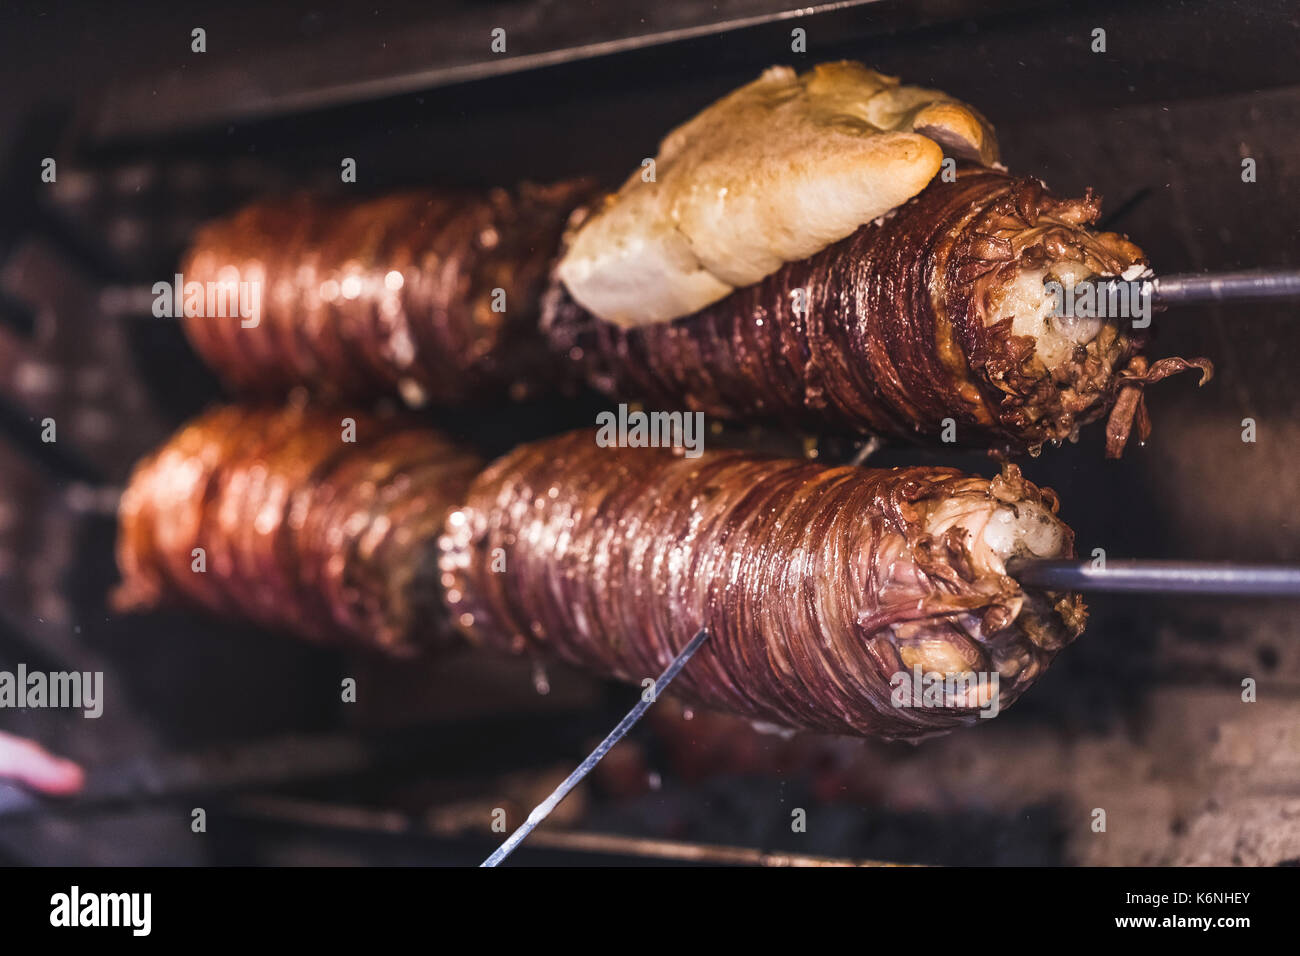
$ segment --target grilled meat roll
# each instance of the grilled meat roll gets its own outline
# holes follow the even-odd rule
[[[546,386],[553,369],[537,329],[540,292],[566,218],[588,188],[580,182],[473,194],[411,192],[365,201],[331,201],[302,196],[289,200],[256,203],[201,229],[181,266],[186,285],[255,283],[261,295],[257,320],[186,314],[184,326],[192,345],[233,390],[274,395],[296,385],[353,397],[400,392],[409,404],[448,403],[507,395],[520,400]]]
[[[1037,180],[968,165],[951,182],[938,178],[907,204],[805,260],[785,264],[766,278],[686,318],[628,329],[602,320],[580,308],[557,277],[543,307],[543,322],[555,350],[572,361],[591,384],[607,394],[734,419],[774,419],[815,432],[867,433],[916,440],[938,440],[952,418],[957,443],[1009,453],[1037,452],[1044,443],[1075,437],[1079,428],[1109,412],[1107,453],[1118,457],[1135,423],[1143,438],[1150,431],[1141,392],[1145,385],[1195,365],[1208,380],[1210,361],[1169,358],[1151,364],[1140,354],[1146,339],[1117,319],[1055,317],[1043,280],[1055,277],[1066,287],[1089,275],[1134,277],[1147,267],[1142,251],[1119,234],[1090,231],[1100,212],[1098,198],[1056,199]]]
[[[1072,553],[1072,533],[1056,516],[1056,498],[1023,479],[1013,465],[992,481],[943,468],[876,470],[769,458],[738,451],[712,451],[690,460],[666,450],[599,448],[588,431],[523,446],[491,466],[472,483],[464,506],[449,513],[441,563],[447,604],[456,625],[473,641],[510,651],[549,650],[584,668],[634,682],[656,677],[700,627],[712,634],[674,683],[674,691],[696,702],[782,727],[893,738],[919,738],[976,721],[980,712],[1010,705],[1082,629],[1086,613],[1078,595],[1027,591],[1005,574],[1005,561],[1018,554],[1058,558]]]
[[[113,600],[118,609],[141,609],[168,602],[195,605],[318,641],[404,652],[449,638],[438,583],[437,542],[447,510],[459,504],[481,461],[442,438],[402,420],[350,415],[356,431],[345,441],[345,416],[320,410],[219,407],[191,422],[136,467],[120,504],[117,555],[123,581]]]

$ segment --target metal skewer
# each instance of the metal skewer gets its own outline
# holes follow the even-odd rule
[[[1095,274],[1077,282],[1065,283],[1050,273],[1044,281],[1044,287],[1055,300],[1054,315],[1104,318],[1132,318],[1136,329],[1147,328],[1153,311],[1164,311],[1172,306],[1197,304],[1278,300],[1300,300],[1300,269],[1277,268],[1212,273],[1189,273],[1129,279]]]
[[[1158,277],[1144,281],[1144,293],[1148,290],[1156,307],[1207,302],[1252,301],[1280,298],[1300,298],[1300,269],[1259,269],[1205,274],[1188,273]]]
[[[1281,299],[1300,299],[1300,269],[1268,268],[1225,272],[1183,273],[1137,279],[1129,283],[1119,277],[1094,275],[1085,281],[1095,283],[1103,293],[1111,285],[1125,284],[1158,308],[1195,303]],[[98,306],[104,314],[113,318],[152,318],[152,306],[157,297],[150,287],[144,285],[107,287],[99,295]],[[163,321],[178,321],[172,317]]]
[[[1008,573],[1022,584],[1042,588],[1120,593],[1187,594],[1206,596],[1272,597],[1300,598],[1300,566],[1146,560],[1107,561],[1103,567],[1095,567],[1093,561],[1015,559],[1008,563]]]
[[[530,813],[526,821],[482,863],[480,867],[497,867],[551,812],[564,798],[628,732],[657,698],[659,694],[676,676],[709,635],[707,630],[701,629],[668,666],[655,683],[651,696],[643,695],[638,702],[595,749],[549,796]]]

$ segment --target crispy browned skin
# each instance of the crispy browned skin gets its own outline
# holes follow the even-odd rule
[[[1011,335],[1009,321],[985,325],[990,304],[1019,269],[1072,259],[1100,274],[1115,275],[1146,260],[1138,248],[1118,234],[1089,231],[1101,208],[1093,195],[1076,201],[1054,198],[1037,180],[969,166],[951,183],[938,178],[903,208],[806,260],[788,264],[767,278],[690,317],[627,331],[584,312],[555,281],[542,313],[554,349],[572,361],[591,384],[610,395],[644,400],[660,408],[686,407],[732,419],[774,419],[815,432],[867,433],[923,441],[936,441],[947,418],[955,419],[957,443],[1011,453],[1035,451],[1045,442],[1065,439],[1115,406],[1108,432],[1108,453],[1118,455],[1135,420],[1144,435],[1149,428],[1141,401],[1141,386],[1195,364],[1208,376],[1208,360],[1166,359],[1149,367],[1138,354],[1145,342],[1112,322],[1064,368],[1052,373],[1033,357],[1033,339]],[[796,310],[798,290],[806,296],[806,313]]]
[[[201,229],[181,267],[185,282],[261,281],[263,312],[256,327],[243,327],[239,318],[188,317],[185,330],[194,347],[232,389],[248,394],[278,394],[295,385],[353,397],[399,392],[412,404],[457,402],[508,395],[519,400],[541,389],[554,373],[538,331],[538,299],[565,220],[588,187],[577,183],[473,193],[408,192],[357,203],[308,197],[256,203]],[[504,311],[493,311],[495,289],[504,290]]]
[[[119,509],[118,561],[123,581],[113,599],[119,609],[145,608],[164,603],[191,604],[319,641],[403,652],[448,638],[438,581],[436,545],[447,511],[459,502],[482,461],[437,435],[402,420],[293,408],[273,409],[217,407],[187,425],[135,469]],[[345,415],[355,420],[355,442],[343,441]],[[194,571],[195,548],[205,549],[206,571]]]
[[[975,721],[975,708],[901,709],[891,703],[891,677],[923,660],[958,660],[962,671],[999,673],[1002,706],[1010,705],[1084,625],[1084,610],[1077,596],[1025,593],[1010,577],[981,568],[959,534],[928,535],[921,528],[929,509],[952,499],[1033,503],[1054,512],[1055,499],[1022,479],[1012,465],[993,482],[942,468],[875,470],[775,459],[737,451],[707,452],[692,461],[665,450],[599,448],[588,431],[520,447],[475,479],[463,508],[449,514],[442,563],[447,604],[457,625],[471,640],[516,653],[531,648],[554,652],[579,666],[634,682],[656,677],[701,626],[712,635],[676,680],[673,691],[701,703],[788,728],[912,739]]]

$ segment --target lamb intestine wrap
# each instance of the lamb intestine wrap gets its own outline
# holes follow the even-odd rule
[[[1151,429],[1142,396],[1144,386],[1194,366],[1206,382],[1213,368],[1207,359],[1166,358],[1152,363],[1141,354],[1148,337],[1118,317],[1070,322],[1048,315],[1044,278],[1060,277],[1067,285],[1090,275],[1133,277],[1147,271],[1143,252],[1121,235],[1088,229],[1100,214],[1100,202],[1090,193],[1081,199],[1056,199],[1038,180],[967,164],[952,177],[939,176],[912,201],[807,259],[788,263],[771,275],[688,317],[628,329],[602,320],[578,306],[556,275],[543,304],[543,322],[555,352],[600,392],[660,408],[689,408],[727,419],[773,420],[815,433],[863,434],[988,448],[1003,454],[1036,453],[1044,443],[1064,441],[1108,412],[1107,455],[1119,456],[1135,424],[1142,439]]]
[[[450,512],[442,547],[442,582],[453,621],[471,641],[512,652],[552,653],[589,670],[634,682],[656,677],[700,627],[711,636],[676,679],[673,693],[781,728],[915,739],[973,722],[990,700],[977,694],[930,707],[896,707],[899,673],[998,675],[998,708],[1009,706],[1082,629],[1086,613],[1078,595],[1026,591],[1005,573],[1005,559],[1016,556],[1058,557],[1072,554],[1072,534],[1055,515],[1055,496],[1028,483],[1011,464],[992,481],[944,468],[871,469],[778,459],[737,451],[708,451],[693,460],[664,449],[601,448],[588,431],[523,446],[495,463],[473,481],[463,506]]]

